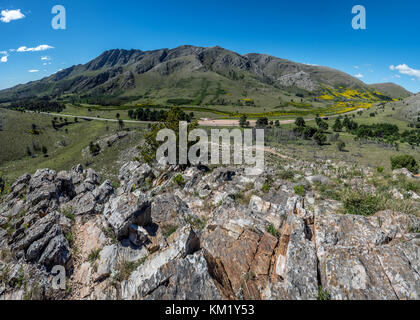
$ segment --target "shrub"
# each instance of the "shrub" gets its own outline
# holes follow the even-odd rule
[[[179,174],[173,178],[173,181],[179,186],[183,186],[184,184],[184,177],[180,174]]]
[[[384,172],[384,168],[380,166],[378,167],[377,168],[377,172],[379,173],[383,173]]]
[[[173,225],[168,225],[163,228],[163,234],[165,238],[167,238],[171,235],[176,232],[177,228],[177,226]]]
[[[295,121],[295,125],[299,127],[305,127],[305,121],[302,117],[298,117]]]
[[[337,148],[340,152],[344,151],[344,150],[346,146],[346,145],[343,141],[339,141],[337,144]]]
[[[348,214],[368,216],[372,215],[381,210],[381,203],[380,198],[374,195],[363,192],[364,191],[351,191],[344,195],[343,200],[343,205],[344,213]]]
[[[330,298],[330,297],[327,291],[326,291],[321,287],[323,286],[319,286],[318,289],[318,293],[317,300],[322,300],[326,301],[324,300],[329,300]]]
[[[261,117],[263,118],[258,118],[256,122],[256,127],[260,127],[260,128],[262,127],[263,128],[268,126],[269,122],[268,123],[268,118],[266,117]]]
[[[308,140],[314,136],[317,131],[315,128],[311,127],[306,127],[303,132],[304,139],[307,139]]]
[[[294,172],[290,171],[281,171],[279,174],[279,178],[283,180],[293,180],[294,178]]]
[[[99,145],[100,144],[94,144],[92,141],[89,146],[89,149],[92,155],[95,156],[99,154],[101,150],[101,149]]]
[[[303,196],[305,195],[305,190],[303,186],[298,185],[294,187],[294,191],[296,195]]]
[[[68,207],[66,208],[62,211],[62,214],[71,221],[74,222],[75,220],[75,215],[73,211],[74,211],[72,207]]]
[[[95,262],[98,258],[99,260],[101,249],[95,249],[97,250],[92,250],[89,254],[88,258],[91,263]]]
[[[2,177],[0,175],[0,195],[2,194],[5,188],[5,183]]]
[[[321,146],[322,145],[326,142],[327,138],[326,135],[319,131],[313,136],[314,141],[319,145]]]
[[[116,267],[116,271],[115,280],[121,282],[128,279],[133,271],[134,271],[147,260],[147,256],[137,261],[133,261],[119,260]]]
[[[269,224],[271,225],[267,226],[266,231],[272,235],[276,237],[280,236],[279,235],[279,232],[278,231],[273,224]]]
[[[265,182],[262,188],[262,190],[264,193],[268,193],[270,191],[271,187],[270,183],[266,182]]]
[[[391,164],[392,170],[398,169],[405,168],[414,174],[418,174],[419,170],[419,166],[413,156],[409,155],[399,155],[391,157]]]

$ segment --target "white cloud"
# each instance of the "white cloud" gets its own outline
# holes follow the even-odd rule
[[[43,56],[42,55],[41,60],[46,61],[48,61],[52,59],[48,56]]]
[[[31,69],[33,70],[28,70],[28,72],[33,73],[39,72],[39,70],[35,69]]]
[[[393,65],[390,66],[390,70],[396,71],[395,70],[399,71],[399,73],[406,75],[414,76],[420,79],[420,70],[418,70],[411,68],[408,65],[404,64],[403,64],[395,66]]]
[[[39,45],[39,46],[31,48],[29,48],[25,46],[23,46],[17,49],[17,52],[33,52],[44,51],[49,49],[53,49],[54,47],[47,45]]]
[[[8,56],[9,56],[7,51],[0,51],[0,55],[4,55],[0,58],[0,63],[6,63],[8,60]]]
[[[363,78],[364,77],[363,74],[359,73],[354,76],[358,78]]]
[[[21,13],[21,9],[16,9],[18,10],[2,10],[1,13],[0,21],[4,23],[8,23],[14,20],[17,20],[25,18],[25,15]]]
[[[361,67],[357,66],[354,66],[355,69],[359,69]]]

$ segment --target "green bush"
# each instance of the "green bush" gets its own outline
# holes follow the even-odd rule
[[[182,186],[184,185],[184,178],[181,174],[177,174],[179,175],[175,176],[173,180],[177,185]]]
[[[342,141],[338,141],[337,144],[337,149],[341,152],[343,152],[345,150],[346,144]]]
[[[270,191],[271,187],[270,183],[266,182],[266,184],[265,182],[262,188],[262,190],[264,193],[268,193]]]
[[[279,235],[279,232],[278,231],[273,224],[270,224],[266,229],[267,232],[276,237],[280,236]]]
[[[94,144],[92,141],[89,146],[90,153],[94,156],[98,155],[100,153],[101,149],[99,145],[100,144]]]
[[[372,215],[376,213],[381,210],[381,202],[380,198],[374,195],[365,193],[365,192],[357,190],[358,191],[351,191],[344,195],[343,200],[343,205],[344,213],[348,214],[368,216]]]
[[[101,249],[94,249],[96,250],[92,250],[89,254],[88,258],[91,263],[95,262],[97,260],[101,257],[100,256]]]
[[[377,172],[379,173],[383,173],[384,172],[384,168],[380,166],[378,167],[377,168]]]
[[[0,175],[0,195],[4,192],[5,188],[5,183],[2,177]]]
[[[294,187],[294,191],[296,195],[303,196],[305,195],[305,190],[303,186],[298,185]]]
[[[419,166],[413,156],[409,155],[399,155],[391,157],[391,164],[392,170],[398,169],[405,168],[414,174],[418,174],[419,172]]]
[[[321,146],[322,145],[326,142],[327,138],[325,134],[324,134],[320,131],[318,131],[313,137],[313,138],[316,142],[317,144]]]
[[[299,127],[305,127],[305,121],[302,117],[298,117],[295,121],[295,125]]]
[[[294,178],[295,173],[291,171],[283,171],[279,172],[279,178],[283,180],[293,180]]]

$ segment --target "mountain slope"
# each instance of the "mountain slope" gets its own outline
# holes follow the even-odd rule
[[[283,100],[290,101],[290,95],[298,93],[302,96],[310,96],[315,97],[325,92],[325,88],[336,90],[349,89],[373,93],[372,88],[356,78],[337,70],[325,67],[305,65],[263,54],[249,54],[243,55],[218,47],[207,48],[190,46],[182,46],[177,48],[148,51],[132,50],[110,50],[84,65],[78,65],[61,71],[41,80],[0,91],[0,102],[6,102],[24,98],[46,96],[54,98],[67,97],[78,100],[82,98],[117,97],[123,100],[164,102],[168,99],[182,99],[196,105],[203,104],[213,105],[234,104],[242,99],[248,98],[258,100],[268,106],[277,106]]]
[[[408,97],[412,95],[413,94],[402,87],[396,84],[392,83],[377,83],[379,84],[374,84],[368,85],[372,88],[395,99],[403,99]]]

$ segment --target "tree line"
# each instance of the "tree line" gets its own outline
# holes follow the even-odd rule
[[[31,99],[27,100],[23,100],[11,103],[10,106],[11,109],[22,111],[26,110],[36,112],[54,112],[59,113],[65,109],[65,105],[62,103],[56,101],[52,101],[45,99]]]
[[[138,109],[128,111],[128,115],[130,119],[142,121],[151,121],[155,122],[160,121],[164,121],[168,116],[168,111],[162,109],[160,110],[152,110],[149,108],[136,108]],[[192,112],[188,114],[182,110],[178,108],[177,111],[178,116],[180,119],[180,121],[184,121],[191,122],[194,118],[194,113]]]

